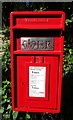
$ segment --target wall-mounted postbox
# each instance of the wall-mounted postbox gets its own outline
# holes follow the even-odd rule
[[[11,50],[11,71],[12,91],[12,106],[13,110],[17,111],[36,112],[43,112],[56,113],[60,112],[61,97],[62,81],[62,62],[63,56],[64,36],[64,28],[65,16],[64,12],[60,11],[46,11],[32,12],[25,11],[27,12],[12,12],[10,16],[10,30]]]

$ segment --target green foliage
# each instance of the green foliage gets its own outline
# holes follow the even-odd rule
[[[64,50],[64,59],[63,72],[63,76],[64,76],[68,73],[69,73],[73,72],[73,35],[72,31],[73,27],[72,28],[73,22],[73,14],[71,14],[70,17],[70,19],[66,19],[65,24],[66,22],[66,30],[65,37]]]
[[[7,28],[3,30],[2,29],[2,33],[4,36],[2,40],[4,41],[2,42],[6,41],[6,42],[10,39],[9,35],[10,37],[9,33],[10,31],[10,27],[7,26]]]
[[[27,113],[26,112],[25,120],[29,120],[30,119],[30,115]]]
[[[3,73],[2,80],[3,78],[2,83],[2,106],[4,107],[3,116],[3,117],[7,119],[8,117],[9,119],[9,109],[11,109],[11,101],[10,103],[11,99],[11,95],[9,94],[11,94],[11,90],[9,89],[11,89],[10,85],[11,87],[10,82],[10,47],[9,43],[6,43],[5,47],[4,48],[4,53],[2,57],[2,75]],[[9,106],[10,106],[10,107],[9,108]]]
[[[4,47],[4,52],[2,58],[2,88],[0,88],[0,92],[2,95],[2,103],[1,103],[3,107],[0,109],[0,113],[3,113],[3,117],[2,115],[3,119],[7,120],[11,118],[11,120],[13,119],[17,119],[16,118],[18,114],[18,112],[14,111],[12,111],[11,106],[11,88],[10,73],[10,46],[9,42],[7,42]],[[2,94],[1,92],[2,89]]]
[[[13,119],[16,119],[18,115],[18,111],[13,111],[12,116],[13,114]]]
[[[73,14],[71,14],[70,18],[72,19],[66,19],[66,21],[65,22],[68,27],[69,23],[72,23],[73,21]]]
[[[73,22],[73,17],[70,21],[70,19],[66,19],[66,22],[65,22],[68,27],[68,24]]]
[[[45,11],[47,8],[40,7],[39,9],[34,9],[34,11]]]
[[[69,73],[73,72],[73,49],[65,48],[64,49],[64,59],[63,72],[63,76],[67,74],[68,73]]]

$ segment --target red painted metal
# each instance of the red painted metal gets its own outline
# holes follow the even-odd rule
[[[63,33],[65,28],[63,27],[65,27],[64,22],[65,24],[65,13],[61,11],[45,11],[31,12],[28,11],[24,12],[12,12],[10,15],[10,39],[11,57],[11,75],[12,93],[12,109],[16,111],[35,112],[43,112],[56,113],[60,112],[61,102],[62,81],[62,67],[63,55],[64,37]],[[29,96],[29,66],[44,67],[46,68],[45,87],[45,97],[33,97]],[[35,38],[42,37],[52,37],[54,40],[54,50],[52,51],[48,51],[42,50],[44,51],[36,50],[31,51],[25,50],[21,50],[21,37],[37,37]],[[40,32],[40,33],[38,32],[39,30]]]

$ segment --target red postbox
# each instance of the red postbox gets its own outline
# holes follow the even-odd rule
[[[27,12],[12,12],[10,16],[10,31],[11,51],[11,71],[12,91],[12,109],[16,111],[36,112],[43,112],[56,113],[60,112],[61,100],[62,80],[62,64],[63,56],[64,36],[64,30],[65,16],[64,12],[60,11],[41,11],[35,12],[29,11],[31,12],[25,11]]]

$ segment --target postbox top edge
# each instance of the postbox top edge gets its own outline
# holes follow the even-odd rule
[[[63,11],[14,11],[9,14],[13,15],[64,15],[66,13]]]

